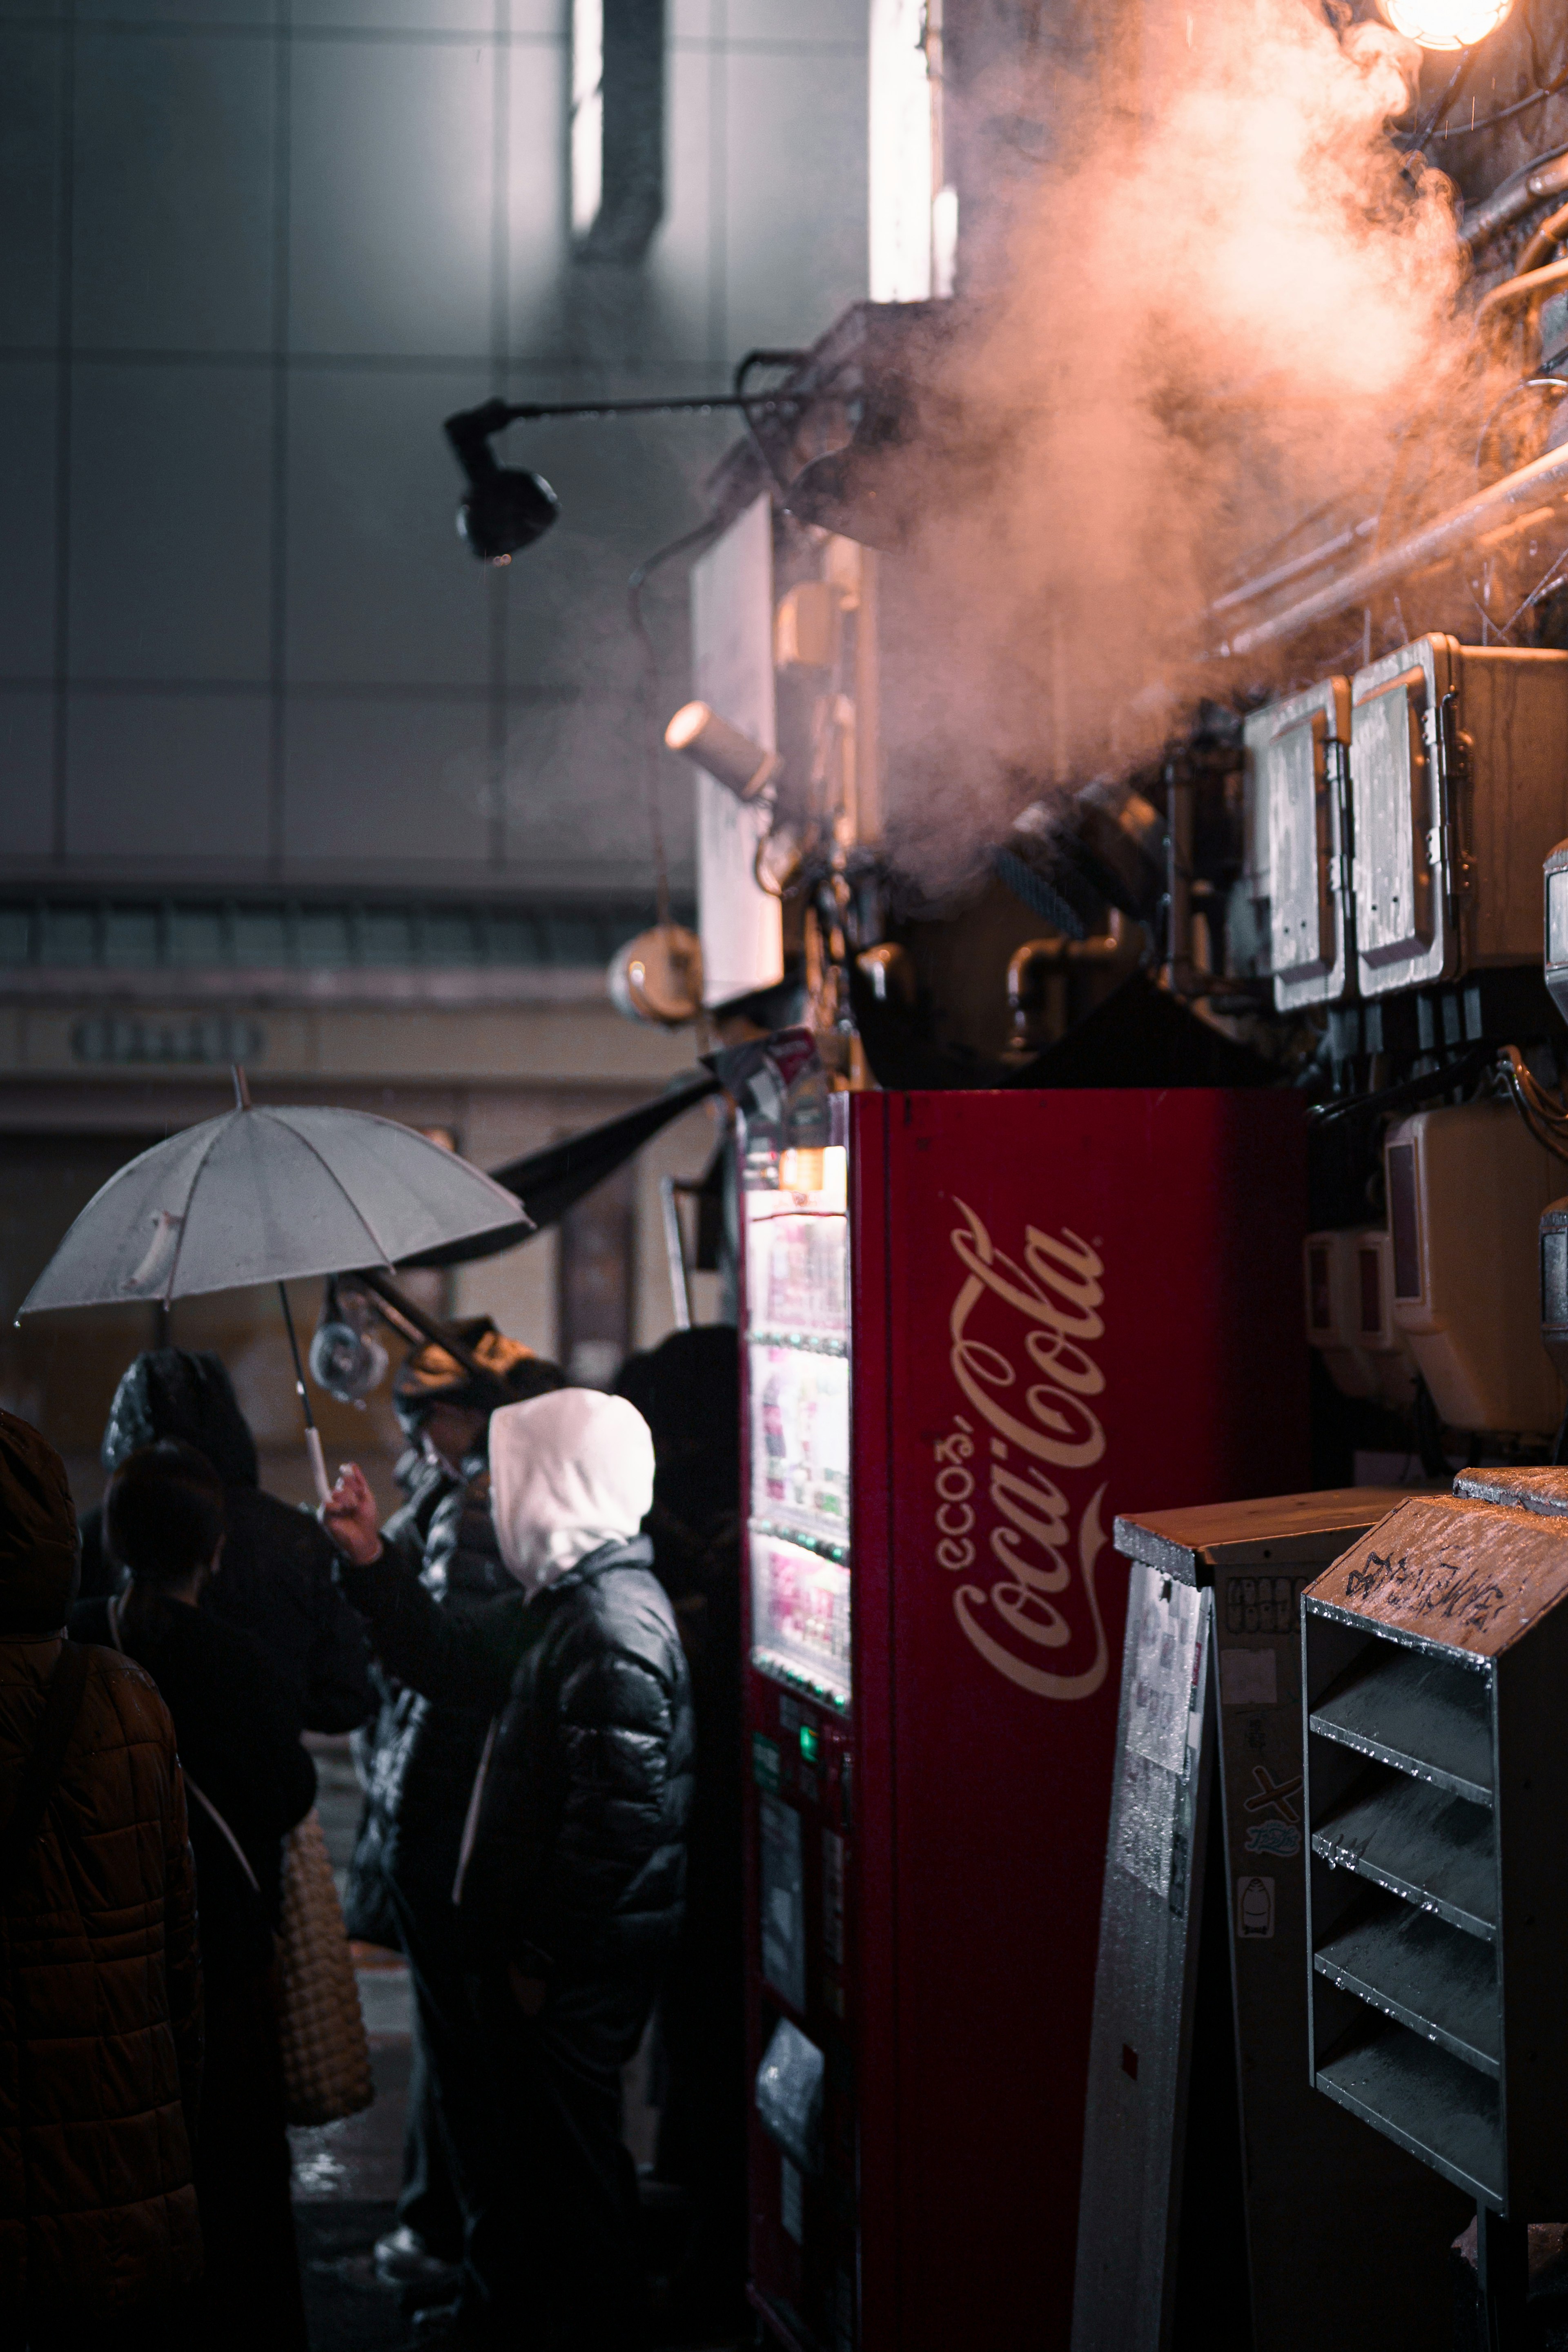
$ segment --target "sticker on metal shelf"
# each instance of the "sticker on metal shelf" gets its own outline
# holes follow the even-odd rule
[[[1245,1800],[1245,1811],[1250,1817],[1279,1820],[1290,1823],[1299,1823],[1301,1817],[1297,1801],[1302,1789],[1302,1775],[1299,1773],[1276,1780],[1267,1766],[1259,1764],[1251,1768],[1255,1791]]]
[[[1282,1859],[1291,1859],[1301,1853],[1302,1834],[1300,1827],[1281,1820],[1269,1820],[1248,1826],[1244,1843],[1245,1852],[1249,1855],[1269,1855]]]
[[[1236,1892],[1237,1916],[1236,1928],[1238,1939],[1271,1939],[1275,1932],[1275,1879],[1271,1876],[1252,1875],[1240,1878]]]
[[[1127,1702],[1126,1750],[1171,1774],[1186,1772],[1197,1661],[1197,1628],[1201,1597],[1195,1588],[1172,1581],[1155,1582],[1153,1577],[1137,1621],[1135,1665]]]
[[[1121,1867],[1156,1895],[1166,1898],[1171,1885],[1173,1848],[1181,1781],[1178,1775],[1131,1751],[1124,1759],[1116,1823],[1115,1859]]]
[[[1226,1632],[1233,1637],[1257,1634],[1281,1636],[1292,1635],[1298,1631],[1298,1597],[1311,1580],[1308,1576],[1230,1576],[1226,1582]]]

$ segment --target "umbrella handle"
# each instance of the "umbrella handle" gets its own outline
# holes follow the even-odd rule
[[[331,1490],[327,1476],[320,1438],[312,1412],[305,1382],[304,1372],[286,1285],[279,1281],[278,1291],[295,1370],[295,1384],[303,1412],[305,1441],[319,1503],[326,1504]]]
[[[305,1439],[319,1502],[324,1505],[329,1498],[331,1490],[326,1469],[320,1435],[318,1428],[311,1423],[305,1431]]]

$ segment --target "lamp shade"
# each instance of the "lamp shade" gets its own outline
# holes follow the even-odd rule
[[[744,803],[759,802],[776,780],[783,763],[777,753],[767,751],[712,710],[706,703],[694,700],[682,707],[667,724],[664,740],[668,748],[684,753]]]
[[[1384,14],[1395,30],[1428,50],[1452,51],[1475,46],[1493,31],[1509,14],[1512,0],[1383,0]]]

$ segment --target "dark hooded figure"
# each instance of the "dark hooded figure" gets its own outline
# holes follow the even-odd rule
[[[281,1679],[263,1646],[199,1602],[224,1566],[225,1491],[204,1456],[179,1441],[163,1440],[131,1454],[111,1477],[103,1509],[108,1551],[129,1580],[120,1595],[79,1602],[70,1620],[73,1637],[121,1650],[152,1675],[173,1719],[188,1794],[205,1995],[205,2057],[195,2177],[206,2263],[193,2305],[200,2343],[220,2352],[304,2352],[306,2326],[295,2246],[276,1978],[275,1935],[280,1927],[283,1838],[313,1804],[317,1778]]]
[[[452,1897],[464,1822],[490,1720],[487,1706],[438,1705],[376,1669],[384,1696],[374,1730],[358,1743],[366,1797],[350,1880],[347,1908],[351,1933],[401,1948],[409,1961],[414,2002],[402,2188],[393,2228],[377,2242],[374,2260],[383,2280],[433,2299],[455,2291],[465,2223],[456,2184],[480,2160],[452,2147],[475,2104],[470,2078],[488,2062],[472,2030],[464,1987],[465,1959]],[[491,1413],[507,1395],[518,1402],[561,1387],[560,1368],[498,1331],[488,1317],[457,1323],[456,1333],[490,1377],[483,1381],[434,1342],[411,1351],[394,1377],[393,1405],[412,1450],[396,1473],[408,1499],[382,1529],[382,1541],[444,1609],[467,1610],[515,1588],[500,1559],[491,1514],[487,1432]]]
[[[260,1643],[281,1675],[294,1713],[304,1729],[339,1734],[362,1724],[376,1704],[363,1629],[332,1582],[332,1549],[314,1518],[260,1489],[256,1447],[222,1360],[214,1353],[162,1348],[138,1356],[120,1378],[100,1446],[103,1467],[110,1475],[133,1454],[162,1439],[180,1441],[204,1454],[224,1485],[225,1537],[222,1574],[204,1593],[202,1605]],[[118,1580],[103,1544],[101,1511],[90,1510],[82,1519],[83,1598],[107,1596]]]
[[[657,2148],[657,2177],[685,2189],[691,2205],[691,2235],[672,2281],[669,2322],[696,2333],[739,2327],[744,2311],[747,2136],[742,1846],[742,1633],[740,1540],[740,1404],[737,1333],[730,1325],[681,1330],[624,1365],[614,1387],[640,1410],[653,1432],[655,1465],[653,1506],[643,1524],[653,1545],[653,1570],[670,1597],[688,1662],[696,1726],[696,1780],[689,1826],[686,1906],[683,1927],[661,1993],[660,2014],[667,2081]]]
[[[441,1606],[380,1541],[373,1496],[358,1468],[347,1465],[322,1514],[345,1556],[344,1584],[371,1622],[379,1657],[434,1700],[480,1706],[492,1716],[461,1841],[457,1876],[458,1916],[470,1942],[473,1996],[485,2040],[486,2161],[463,2186],[467,2225],[462,2284],[448,2341],[462,2347],[540,2347],[554,2352],[633,2352],[644,2337],[635,2171],[621,2134],[621,2070],[637,2049],[680,1922],[694,1751],[689,1679],[670,1602],[652,1572],[641,1523],[653,1497],[653,1446],[645,1423],[625,1400],[570,1387],[499,1410],[490,1423],[491,1510],[511,1592],[465,1612]]]
[[[184,2294],[202,2264],[193,2163],[201,2067],[201,1983],[184,1788],[169,1711],[147,1675],[126,1656],[63,1639],[78,1572],[76,1523],[63,1464],[26,1423],[0,1412],[0,2305],[6,2342],[50,2352],[112,2345],[117,2352],[162,2352],[181,2340]]]

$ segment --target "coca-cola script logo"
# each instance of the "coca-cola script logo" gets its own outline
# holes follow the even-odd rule
[[[1077,1515],[1056,1474],[1090,1470],[1106,1452],[1105,1432],[1090,1401],[1103,1392],[1104,1376],[1088,1349],[1103,1336],[1102,1259],[1078,1234],[1026,1228],[1022,1264],[996,1248],[983,1223],[964,1202],[954,1201],[966,1223],[950,1238],[966,1274],[949,1317],[951,1371],[974,1415],[956,1412],[951,1431],[936,1444],[936,1559],[957,1575],[979,1566],[990,1582],[963,1581],[954,1591],[954,1611],[967,1639],[998,1673],[1025,1690],[1058,1701],[1085,1699],[1101,1686],[1108,1670],[1108,1646],[1095,1586],[1095,1564],[1106,1540],[1100,1515],[1106,1482],[1100,1482]],[[1074,1672],[1061,1652],[1082,1651],[1092,1632],[1093,1661]],[[1073,1595],[1075,1564],[1082,1596]]]

